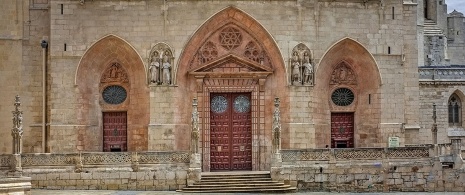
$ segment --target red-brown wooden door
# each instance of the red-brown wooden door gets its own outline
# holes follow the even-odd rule
[[[334,148],[353,148],[354,146],[354,113],[331,113],[331,147]]]
[[[112,152],[127,151],[127,116],[126,112],[103,112],[103,148],[104,152]]]
[[[224,171],[247,170],[252,170],[252,142],[251,119],[251,104],[250,93],[212,93],[210,100],[211,105],[210,110],[210,161],[210,171]]]

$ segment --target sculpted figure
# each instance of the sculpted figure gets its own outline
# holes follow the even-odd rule
[[[301,80],[301,66],[299,61],[299,57],[297,52],[294,52],[292,58],[291,57],[292,69],[292,76],[291,74],[292,83],[295,84],[299,83]]]
[[[305,51],[303,59],[304,75],[304,79],[303,79],[305,84],[312,84],[313,76],[313,65],[311,64],[311,60],[309,55],[307,51],[306,53]]]
[[[165,54],[163,57],[163,84],[168,85],[171,83],[170,72],[171,65],[169,61],[169,57],[168,54]]]
[[[160,62],[159,64],[158,59],[156,55],[152,56],[152,61],[150,65],[149,70],[151,74],[150,81],[152,83],[158,83],[159,81],[159,74]]]

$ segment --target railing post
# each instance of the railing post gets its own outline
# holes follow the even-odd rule
[[[280,181],[283,179],[281,178],[282,172],[282,157],[280,152],[281,148],[281,132],[280,111],[279,109],[280,101],[278,97],[275,97],[274,104],[275,107],[273,115],[272,133],[273,135],[272,142],[272,146],[273,152],[271,162],[271,174],[272,180],[276,181]]]

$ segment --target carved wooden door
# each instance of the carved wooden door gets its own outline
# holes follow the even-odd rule
[[[354,146],[354,113],[331,113],[331,147],[334,148],[353,148]]]
[[[127,112],[103,112],[103,148],[104,152],[114,152],[127,151]]]
[[[251,119],[251,110],[250,93],[212,93],[210,101],[211,105],[210,110],[210,161],[210,171],[223,171],[246,170],[252,170],[252,142]]]

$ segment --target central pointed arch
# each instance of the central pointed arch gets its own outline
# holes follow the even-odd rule
[[[276,42],[269,32],[256,20],[249,15],[235,7],[230,6],[220,11],[209,19],[196,31],[187,44],[180,56],[179,63],[179,67],[176,74],[177,81],[181,84],[184,80],[183,77],[187,77],[188,70],[193,68],[189,66],[202,45],[204,45],[211,35],[215,33],[217,30],[222,28],[229,24],[239,27],[250,35],[256,40],[258,40],[263,48],[267,53],[272,67],[278,76],[281,71],[285,71],[284,61]],[[285,73],[280,76],[285,76]]]
[[[247,152],[242,152],[244,156],[239,156],[238,152],[227,159],[249,159],[236,166],[244,168],[239,170],[269,170],[271,153],[263,148],[270,147],[271,132],[266,130],[272,126],[269,120],[265,120],[265,116],[272,116],[272,110],[271,106],[275,97],[280,97],[282,102],[289,102],[284,61],[276,42],[268,31],[256,20],[244,12],[234,7],[227,7],[214,15],[203,23],[187,43],[180,56],[175,79],[178,91],[183,94],[188,94],[191,98],[196,97],[199,103],[200,126],[201,134],[200,142],[204,171],[217,170],[230,170],[226,164],[216,164],[217,153],[224,147],[235,148],[229,145],[223,146],[217,143],[232,143],[231,140],[212,140],[220,138],[212,136],[213,132],[217,132],[215,119],[211,119],[211,100],[220,95],[231,98],[240,95],[250,98],[250,117],[244,118],[244,124],[250,124],[250,126],[234,131],[244,133],[242,137],[247,137],[240,143],[248,143],[243,148]],[[177,99],[176,105],[190,106],[184,99]],[[189,118],[190,113],[186,110],[181,118]],[[289,108],[282,108],[281,113],[287,115]],[[224,118],[233,118],[232,113]],[[232,122],[226,121],[228,128]]]

